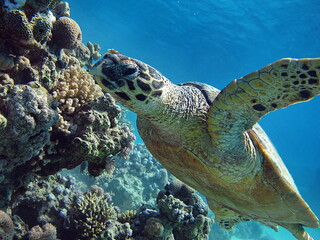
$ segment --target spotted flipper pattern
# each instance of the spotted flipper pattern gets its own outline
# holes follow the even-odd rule
[[[207,197],[207,201],[210,208],[214,213],[215,215],[215,222],[216,222],[222,227],[227,230],[232,230],[234,226],[238,223],[243,222],[250,221],[250,219],[246,217],[241,215],[230,209],[224,207],[219,204],[213,200]]]
[[[214,142],[227,141],[229,136],[238,136],[249,129],[265,115],[270,112],[299,102],[308,101],[320,93],[320,58],[308,59],[294,59],[286,58],[277,61],[265,67],[242,78],[235,80],[225,87],[219,94],[211,106],[208,115],[208,128]]]

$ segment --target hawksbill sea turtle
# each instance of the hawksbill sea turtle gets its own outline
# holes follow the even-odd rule
[[[248,75],[233,81],[221,91],[207,84],[192,82],[175,85],[157,70],[142,62],[123,55],[112,49],[92,67],[91,72],[102,89],[116,98],[122,105],[136,113],[138,130],[148,149],[172,174],[205,196],[210,207],[213,211],[217,222],[226,229],[231,229],[238,222],[253,220],[257,221],[276,230],[281,226],[287,229],[299,240],[314,240],[302,227],[319,228],[319,221],[300,194],[289,172],[265,132],[257,123],[267,113],[299,102],[308,101],[320,93],[320,58],[310,59],[296,59],[284,58]]]

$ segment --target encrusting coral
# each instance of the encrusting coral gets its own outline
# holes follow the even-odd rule
[[[57,232],[55,226],[54,226],[50,223],[46,223],[41,227],[38,225],[32,227],[28,234],[28,240],[56,240],[57,238]]]
[[[2,193],[7,192],[6,197],[2,197],[1,205],[5,203],[4,199],[8,201],[13,187],[14,182],[19,182],[19,178],[14,176],[13,172],[14,172],[16,168],[24,164],[33,157],[37,155],[42,148],[50,141],[50,128],[58,121],[58,114],[52,105],[47,95],[47,91],[39,85],[36,84],[32,85],[20,85],[13,88],[7,88],[7,86],[0,86],[0,93],[2,88],[4,91],[8,91],[2,96],[0,96],[0,112],[3,119],[6,118],[6,127],[0,129],[0,136],[6,136],[0,138],[0,171],[3,178],[0,179],[0,189]]]
[[[33,9],[37,11],[44,10],[49,7],[49,6],[51,2],[51,0],[26,0],[26,5],[28,5],[32,7]]]
[[[12,240],[14,235],[14,227],[13,222],[10,216],[6,213],[0,210],[0,239],[3,240]]]

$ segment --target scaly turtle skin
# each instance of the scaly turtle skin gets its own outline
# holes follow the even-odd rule
[[[300,195],[290,174],[266,134],[257,123],[261,117],[272,111],[303,101],[308,101],[320,93],[320,59],[282,59],[242,78],[233,81],[221,91],[205,84],[197,83],[189,83],[175,85],[153,68],[137,60],[125,56],[113,50],[96,63],[91,72],[103,90],[110,93],[123,105],[138,114],[137,125],[141,136],[151,153],[178,178],[205,195],[218,223],[226,229],[231,229],[237,222],[253,220],[258,221],[276,230],[278,225],[288,229],[298,240],[309,240],[313,239],[302,227],[319,228],[318,219]]]

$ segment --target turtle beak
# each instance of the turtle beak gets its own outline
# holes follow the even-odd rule
[[[134,78],[138,75],[139,69],[136,63],[130,59],[130,58],[120,54],[110,53],[106,53],[103,58],[98,61],[92,68],[90,71],[91,74],[94,75],[101,77],[112,82],[116,82],[120,80],[121,79],[125,79],[129,80]]]

